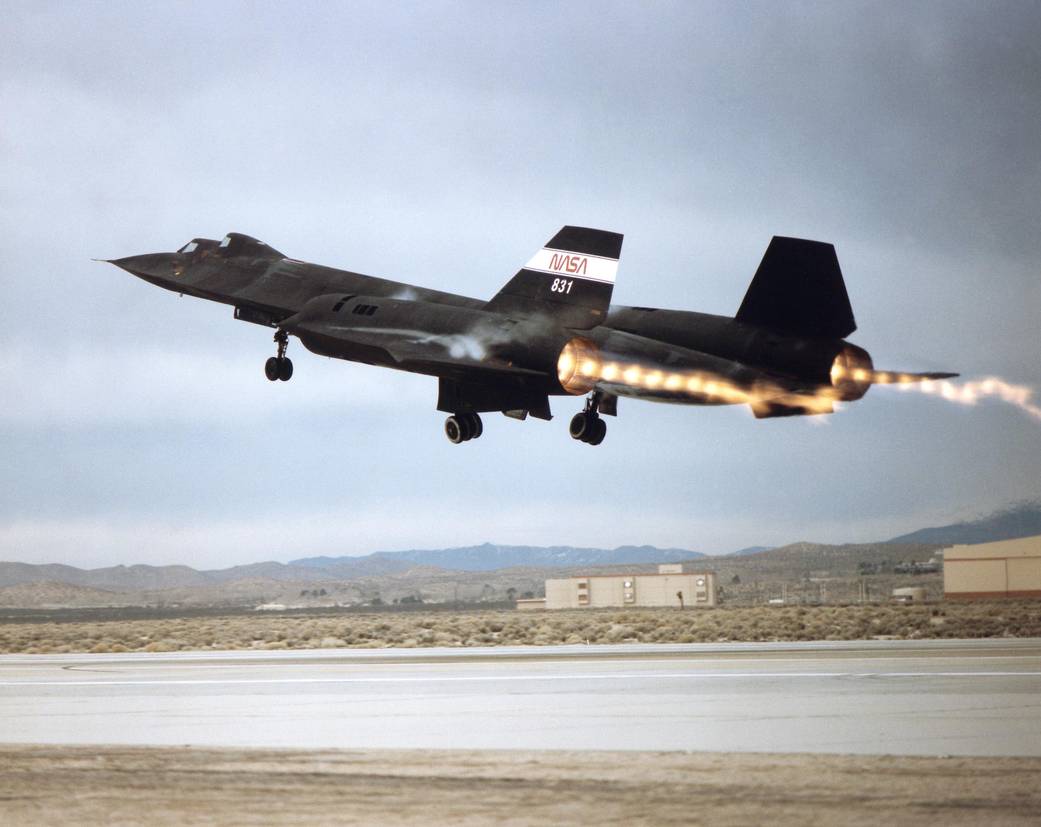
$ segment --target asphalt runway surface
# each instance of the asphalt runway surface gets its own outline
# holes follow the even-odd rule
[[[1041,756],[1041,640],[990,639],[967,641],[885,641],[821,643],[647,645],[420,649],[203,652],[198,653],[0,656],[0,742],[15,744],[94,744],[321,749],[444,749],[623,750],[993,756]]]

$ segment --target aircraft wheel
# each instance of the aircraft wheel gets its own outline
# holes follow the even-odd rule
[[[278,357],[269,357],[265,363],[265,374],[268,380],[275,381],[279,379],[280,373],[280,367]]]
[[[585,437],[590,430],[591,422],[590,417],[584,412],[579,412],[570,420],[569,431],[570,435],[573,439],[585,441]]]
[[[278,371],[278,378],[282,381],[289,381],[293,374],[293,364],[290,358],[284,358],[279,360]]]
[[[587,437],[584,441],[593,446],[601,444],[606,436],[607,428],[606,423],[603,419],[597,418]]]
[[[471,426],[465,415],[454,415],[448,417],[445,422],[445,433],[450,442],[457,444],[464,442],[471,438],[473,433]]]
[[[478,439],[483,433],[483,423],[480,417],[477,413],[471,413],[467,415],[471,429],[471,439]]]
[[[569,426],[569,434],[575,439],[591,445],[599,445],[606,436],[606,423],[597,415],[588,411],[584,411],[575,415],[572,419]]]

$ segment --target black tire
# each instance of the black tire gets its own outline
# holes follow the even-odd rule
[[[579,412],[570,420],[569,431],[570,435],[573,439],[585,441],[586,434],[589,432],[591,423],[588,415],[584,412]]]
[[[472,413],[468,415],[470,420],[471,430],[471,439],[478,439],[483,433],[483,423],[480,416],[476,413]]]
[[[474,434],[474,428],[472,420],[467,415],[458,415],[457,417],[462,434],[462,441],[468,441],[472,439]]]
[[[454,444],[459,444],[469,439],[472,432],[464,416],[451,416],[446,419],[444,428],[447,438]]]
[[[265,363],[265,374],[268,380],[273,381],[278,381],[280,372],[279,360],[275,357],[269,357]]]
[[[293,374],[293,362],[288,358],[283,358],[280,362],[278,372],[278,378],[282,381],[289,381]]]
[[[603,419],[597,418],[586,440],[587,443],[594,446],[601,444],[606,436],[607,428],[606,423]]]

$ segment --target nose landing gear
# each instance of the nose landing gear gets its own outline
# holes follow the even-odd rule
[[[483,432],[483,422],[477,413],[469,412],[467,413],[458,413],[448,417],[445,422],[445,433],[450,442],[457,444],[473,439],[479,438]]]
[[[273,337],[278,347],[277,356],[268,358],[265,364],[265,375],[269,381],[287,381],[293,376],[293,362],[285,355],[288,344],[288,335],[284,330],[278,329]]]
[[[593,445],[599,445],[605,438],[607,429],[606,424],[599,415],[598,410],[601,396],[600,392],[594,392],[586,401],[584,410],[573,417],[569,426],[569,432],[572,438]]]

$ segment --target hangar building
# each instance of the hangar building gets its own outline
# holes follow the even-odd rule
[[[1031,537],[974,545],[956,545],[944,551],[944,589],[946,598],[996,598],[1041,597],[1041,534]]]
[[[708,608],[716,605],[716,576],[710,572],[685,573],[681,564],[660,565],[658,573],[642,574],[592,575],[545,580],[546,598],[516,601],[518,609],[549,609],[671,606],[675,607]]]

